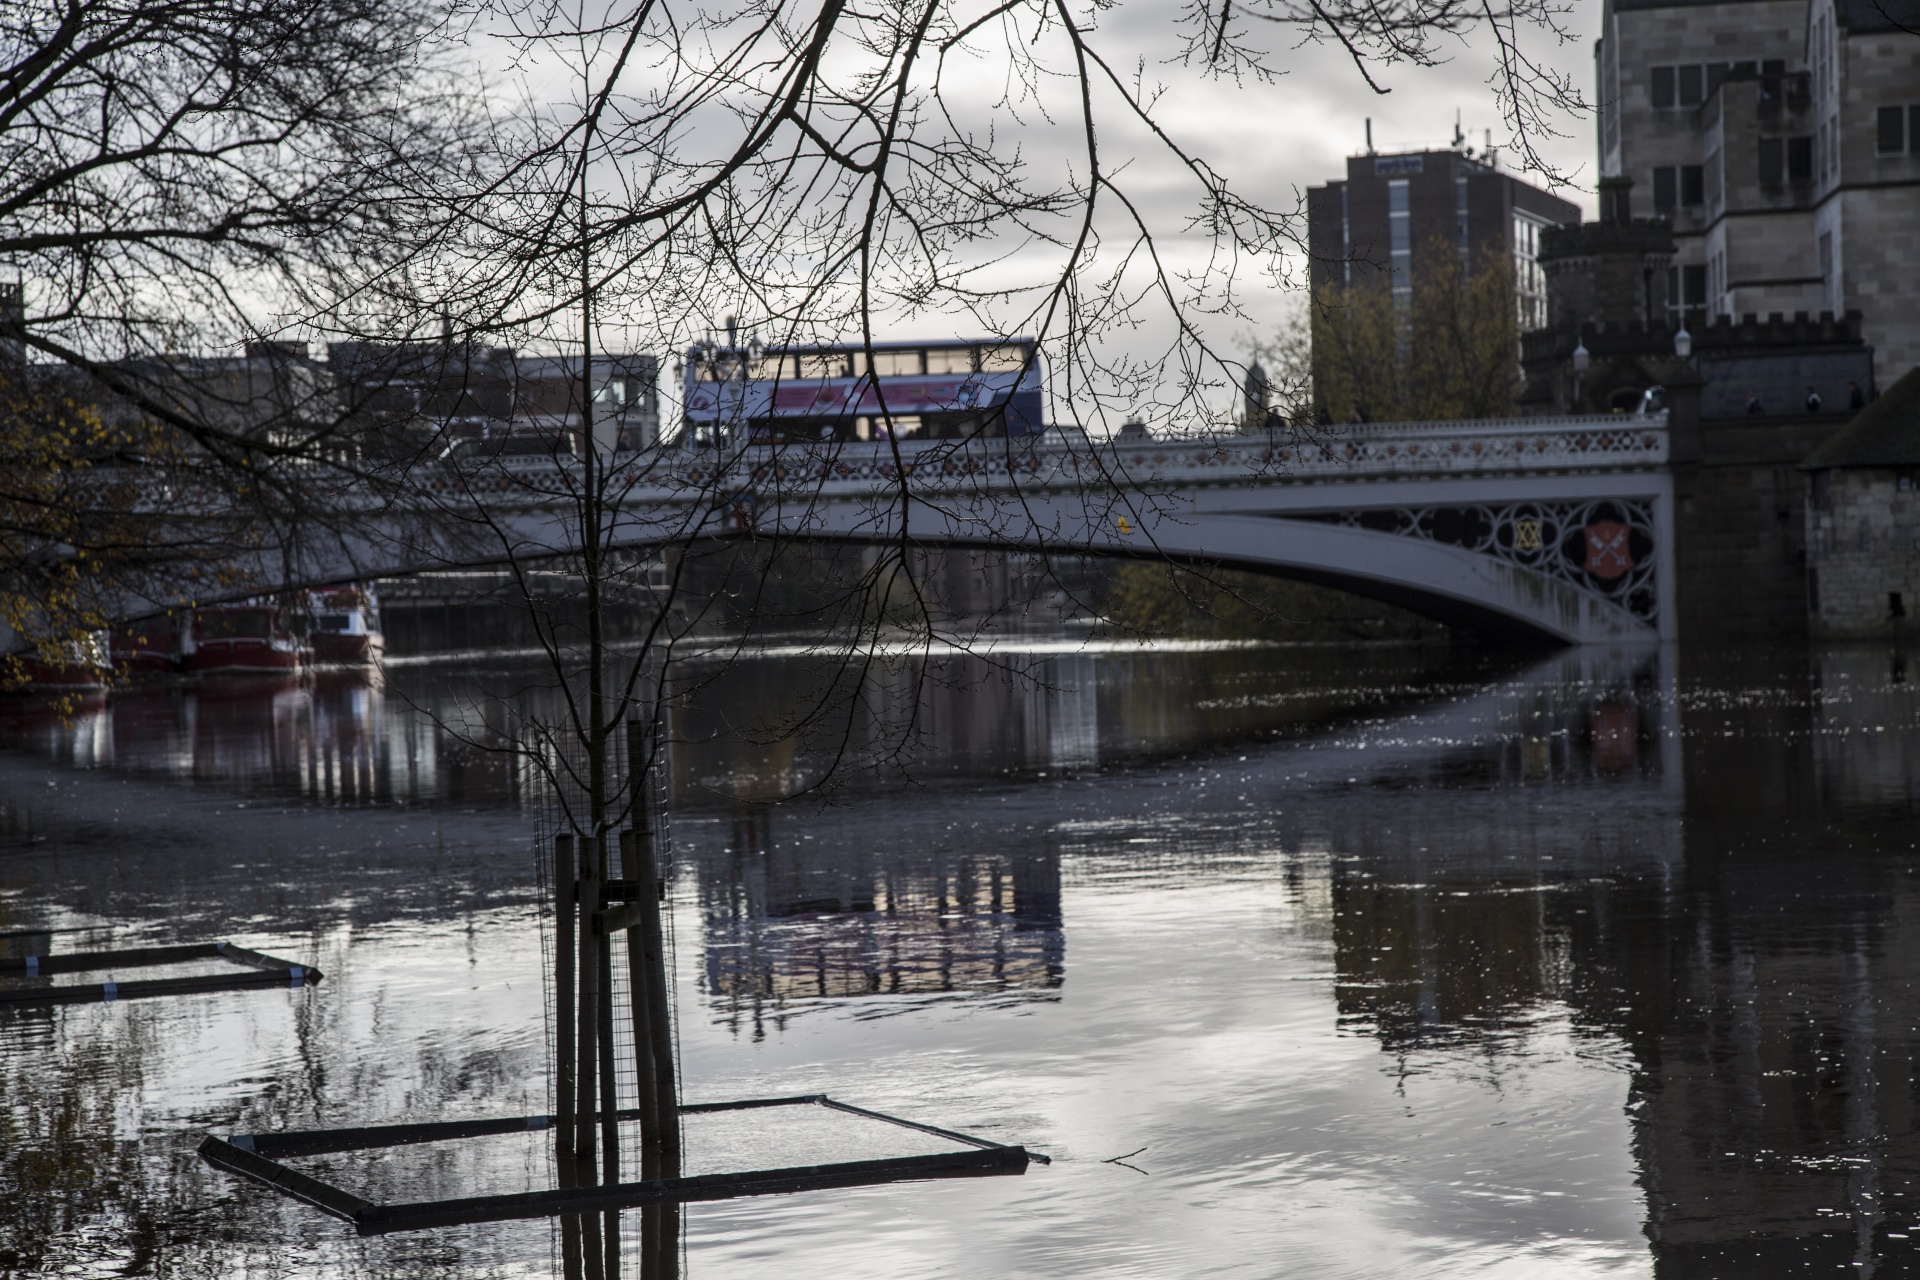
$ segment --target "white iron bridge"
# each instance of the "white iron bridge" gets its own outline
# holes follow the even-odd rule
[[[847,443],[664,450],[614,459],[606,518],[611,546],[642,549],[707,538],[751,536],[1138,557],[1253,570],[1345,589],[1482,632],[1525,634],[1570,643],[1660,640],[1674,635],[1672,501],[1666,417],[1615,416],[1329,426],[1307,437],[1283,431],[1192,441],[1058,439]],[[573,551],[579,546],[579,464],[542,459],[435,472],[401,517],[390,503],[343,535],[305,539],[297,555],[276,552],[277,571],[254,574],[260,586],[379,577]]]

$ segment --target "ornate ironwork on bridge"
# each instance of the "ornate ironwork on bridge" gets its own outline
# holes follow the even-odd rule
[[[1512,474],[1663,466],[1668,458],[1665,417],[1594,416],[1532,420],[1500,419],[1437,423],[1389,423],[1350,425],[1297,434],[1287,431],[1213,439],[1071,444],[1065,441],[885,442],[790,445],[723,455],[693,453],[673,470],[666,483],[698,489],[722,478],[755,486],[831,491],[897,485],[904,476],[914,489],[930,490],[1000,485],[1055,489],[1106,483],[1133,486],[1216,484],[1284,484],[1395,477]]]
[[[1296,515],[1291,518],[1341,525],[1451,545],[1538,572],[1614,603],[1652,628],[1660,624],[1656,550],[1659,540],[1653,503],[1644,499],[1604,499],[1578,502],[1518,502],[1456,506],[1398,507]]]

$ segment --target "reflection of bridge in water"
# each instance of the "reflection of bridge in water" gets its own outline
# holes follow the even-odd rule
[[[1326,981],[1325,1018],[1380,1045],[1383,1072],[1402,1059],[1518,1080],[1533,1036],[1557,1033],[1619,1069],[1656,1276],[1679,1278],[1915,1273],[1920,1212],[1920,836],[1920,675],[1887,649],[1839,650],[1695,687],[1676,677],[1671,653],[1586,647],[1507,675],[1412,662],[1396,680],[1336,682],[1349,657],[1261,683],[1245,656],[1080,652],[1037,659],[1053,688],[931,692],[945,718],[975,717],[953,738],[988,761],[985,777],[841,796],[820,810],[682,805],[679,883],[696,903],[706,1015],[741,1030],[814,1004],[872,1014],[941,998],[1050,1002],[1073,990],[1067,935],[1083,897],[1123,878],[1134,888],[1281,887],[1303,905],[1286,919],[1317,943],[1331,972],[1223,975],[1222,982]],[[155,769],[184,778],[280,782],[317,798],[399,793],[410,768],[435,781],[419,798],[478,804],[507,784],[477,770],[466,793],[450,785],[452,749],[383,690],[255,687],[116,694],[113,707],[23,729],[85,763],[119,763],[149,738]],[[157,846],[74,896],[92,911],[167,884],[179,855]],[[806,777],[806,760],[748,758],[692,743],[684,755],[683,800],[733,769]],[[224,870],[178,898],[284,911],[254,871]],[[273,827],[204,827],[257,848],[294,848],[315,823],[298,808]],[[509,700],[433,703],[424,677],[410,695],[481,728]],[[430,849],[434,816],[382,813],[381,831],[405,821]],[[734,692],[744,706],[764,697],[772,681],[743,671]],[[1207,930],[1203,893],[1186,898],[1192,929]],[[396,875],[423,902],[442,886]],[[111,780],[100,774],[75,792],[103,796]]]
[[[1058,869],[1061,933],[1071,925],[1075,886],[1105,873],[1199,887],[1218,877],[1213,859],[1269,859],[1272,876],[1295,882],[1304,927],[1321,932],[1332,963],[1331,992],[1341,1026],[1426,1071],[1448,1061],[1517,1081],[1538,1036],[1569,1035],[1576,1051],[1620,1061],[1655,1276],[1680,1280],[1844,1274],[1906,1275],[1920,1264],[1920,880],[1920,803],[1900,762],[1920,755],[1920,693],[1886,652],[1822,653],[1812,671],[1760,671],[1747,686],[1692,688],[1674,677],[1671,654],[1607,655],[1589,648],[1523,673],[1248,753],[1110,773],[1100,787],[970,792],[980,820],[955,824],[884,797],[795,825],[791,840],[716,820],[693,833],[710,947],[732,949],[709,965],[710,997],[723,1021],[744,1011],[725,983],[739,973],[760,1005],[881,995],[887,965],[935,973],[956,940],[910,928],[891,953],[859,923],[884,900],[860,896],[889,876],[882,851],[945,842],[955,852],[920,866],[926,916],[956,915],[950,888],[967,849],[992,848],[980,886],[1023,855]],[[1125,703],[1123,668],[1095,663],[1094,722]],[[860,941],[837,952],[812,929],[845,927]],[[1059,718],[1060,732],[1086,747],[1086,714]],[[993,891],[974,887],[972,911],[984,915]]]
[[[1328,868],[1342,1016],[1395,1042],[1454,1037],[1463,1025],[1494,1022],[1564,989],[1564,958],[1542,924],[1546,891],[1597,873],[1670,875],[1680,858],[1678,738],[1662,655],[1580,649],[1513,679],[1461,689],[1275,748],[1232,766],[1237,791],[1285,797],[1281,812],[1234,815],[1272,834],[1276,867],[1312,863]],[[708,993],[723,1020],[774,1013],[798,1002],[895,994],[1050,991],[1065,982],[1063,866],[1088,865],[1137,840],[1180,842],[1145,813],[1098,813],[1100,804],[1137,804],[1163,766],[1139,756],[1138,788],[933,789],[904,800],[890,792],[819,810],[740,809],[727,819],[684,819],[679,827],[700,887]],[[1056,683],[1050,700],[1034,700],[1021,749],[1029,766],[1129,757],[1143,720],[1134,664],[1076,655],[1046,672]],[[1514,786],[1563,802],[1570,791],[1605,799],[1590,822],[1567,823],[1563,809],[1515,805]],[[1247,689],[1232,690],[1235,714],[1271,707],[1320,709],[1297,688]],[[1434,965],[1435,947],[1476,948],[1474,963]],[[1514,890],[1485,899],[1489,876]]]

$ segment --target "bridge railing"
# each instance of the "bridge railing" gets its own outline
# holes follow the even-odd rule
[[[1204,439],[1091,441],[1082,439],[833,442],[684,450],[614,459],[615,481],[630,491],[685,496],[691,491],[761,487],[822,494],[870,492],[898,485],[903,472],[914,489],[1153,487],[1204,485],[1281,484],[1345,479],[1654,469],[1669,460],[1665,413],[1647,416],[1607,415],[1430,423],[1376,423],[1333,426],[1302,434],[1287,430]],[[568,490],[578,471],[570,461],[542,458],[493,461],[478,475],[496,479],[503,492],[558,493]]]

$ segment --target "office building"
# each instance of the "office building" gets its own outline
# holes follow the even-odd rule
[[[1366,154],[1348,158],[1345,178],[1308,190],[1310,282],[1315,292],[1357,284],[1389,287],[1397,297],[1410,297],[1415,276],[1436,264],[1430,259],[1437,253],[1452,263],[1471,263],[1490,250],[1513,254],[1520,330],[1534,329],[1546,321],[1546,287],[1536,259],[1540,233],[1546,228],[1580,221],[1580,208],[1460,149],[1391,154]]]

